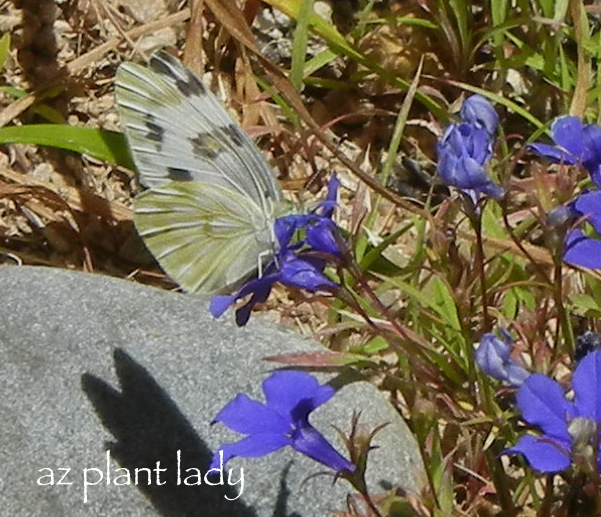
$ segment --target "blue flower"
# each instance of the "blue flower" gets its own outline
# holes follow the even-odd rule
[[[461,121],[477,127],[484,127],[491,138],[495,136],[499,122],[499,117],[495,109],[485,97],[476,94],[469,97],[463,102],[460,112]]]
[[[275,222],[274,231],[278,246],[274,259],[266,266],[261,277],[250,280],[233,295],[218,295],[211,298],[210,311],[215,318],[220,317],[234,302],[248,297],[246,303],[236,309],[236,322],[239,327],[246,324],[255,305],[266,301],[274,284],[279,283],[311,292],[324,291],[335,292],[340,287],[323,274],[327,262],[342,259],[342,253],[339,243],[340,236],[338,228],[331,218],[336,202],[336,197],[339,183],[334,175],[329,184],[326,200],[318,205],[313,212],[306,214],[294,214],[278,218]]]
[[[266,404],[250,399],[246,394],[239,394],[220,411],[212,423],[220,422],[236,432],[249,435],[235,443],[223,445],[213,458],[210,468],[218,468],[234,457],[260,457],[289,446],[337,472],[347,471],[353,472],[356,466],[338,453],[332,446],[308,421],[309,414],[318,407],[327,402],[335,393],[334,389],[327,385],[319,385],[317,380],[308,373],[296,371],[279,371],[271,374],[262,384]]]
[[[489,376],[513,386],[521,386],[530,373],[521,366],[514,360],[510,356],[512,348],[512,341],[508,333],[502,328],[503,339],[498,338],[497,336],[491,333],[484,334],[475,353],[475,358],[476,362],[482,371]]]
[[[465,193],[476,204],[481,194],[498,200],[504,196],[504,189],[492,181],[486,171],[485,167],[492,157],[492,149],[498,122],[498,116],[490,103],[483,97],[476,95],[468,98],[463,104],[461,110],[462,122],[450,125],[437,144],[438,166],[438,172],[446,185],[454,187]]]
[[[579,229],[572,229],[567,232],[564,244],[564,261],[573,265],[594,269],[601,269],[601,238],[590,237]],[[582,194],[568,206],[572,214],[578,217],[585,217],[587,222],[590,223],[597,234],[601,236],[601,191],[590,191]]]
[[[485,170],[485,166],[492,156],[492,141],[485,128],[463,122],[458,124],[453,124],[448,127],[437,145],[438,165],[438,172],[446,185],[454,187],[464,192],[477,203],[479,195],[485,195],[495,199],[501,199],[504,194],[504,189],[492,181]]]
[[[263,276],[249,281],[236,293],[232,295],[221,295],[213,296],[210,303],[210,311],[214,318],[220,317],[232,304],[250,295],[245,304],[236,309],[236,322],[239,327],[246,324],[255,305],[266,302],[274,284],[278,282],[293,287],[304,289],[310,292],[323,291],[336,291],[339,287],[322,273],[326,263],[321,259],[310,257],[300,258],[292,251],[284,249],[278,256],[278,262],[271,262],[265,270]]]
[[[529,148],[542,155],[554,162],[581,165],[587,170],[596,186],[601,189],[601,128],[594,124],[583,124],[579,118],[571,116],[565,116],[555,119],[551,126],[552,137],[556,146],[540,143],[531,144]]]
[[[526,379],[517,393],[517,402],[524,420],[530,424],[539,428],[545,433],[540,436],[524,435],[515,446],[503,452],[507,454],[522,454],[533,469],[541,472],[554,473],[567,469],[577,457],[581,457],[592,449],[593,459],[597,468],[601,467],[601,458],[598,450],[599,432],[601,421],[601,351],[596,350],[584,357],[578,365],[572,379],[574,402],[570,402],[565,398],[563,389],[557,382],[541,374],[533,374]]]

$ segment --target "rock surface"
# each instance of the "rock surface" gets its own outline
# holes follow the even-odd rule
[[[56,269],[2,266],[0,270],[0,289],[4,302],[0,309],[0,499],[3,515],[20,516],[232,516],[324,516],[345,508],[345,498],[350,489],[343,480],[332,486],[331,478],[320,476],[307,478],[325,468],[287,448],[262,459],[235,459],[226,467],[232,470],[232,485],[213,485],[186,486],[177,484],[179,450],[181,480],[199,481],[186,476],[206,472],[212,453],[222,443],[234,441],[240,437],[219,425],[209,427],[210,420],[238,391],[263,400],[259,382],[277,365],[261,361],[266,356],[320,349],[320,345],[254,317],[248,326],[239,330],[231,321],[231,313],[215,322],[206,311],[206,304],[191,296],[166,292],[122,280]],[[394,410],[372,385],[360,382],[344,386],[333,399],[312,414],[312,423],[346,455],[331,425],[348,431],[353,410],[362,410],[361,422],[374,426],[390,421],[374,442],[381,447],[370,456],[368,476],[372,491],[377,492],[390,485],[416,491],[424,470],[414,439]],[[138,467],[139,476],[137,487],[133,474]],[[243,468],[244,488],[238,482]],[[124,466],[131,470],[129,481]]]

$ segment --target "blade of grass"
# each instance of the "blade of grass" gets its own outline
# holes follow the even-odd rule
[[[472,26],[471,19],[471,2],[467,2],[464,0],[448,0],[454,14],[456,21],[461,43],[461,53],[463,57],[467,54],[466,50],[469,49],[471,37],[470,27]]]
[[[303,81],[307,48],[310,20],[313,10],[314,0],[305,0],[301,5],[298,14],[296,28],[295,28],[291,54],[291,64],[290,81],[294,88],[300,93],[303,88]]]
[[[22,143],[54,147],[88,155],[96,159],[135,170],[124,135],[120,133],[84,127],[50,124],[38,124],[40,125],[9,126],[0,129],[0,144],[13,143]]]
[[[303,76],[305,79],[313,74],[313,73],[332,61],[337,57],[336,53],[329,49],[326,49],[307,61],[306,61],[304,65]]]
[[[589,90],[590,76],[590,59],[588,55],[585,51],[585,40],[588,39],[588,22],[583,8],[582,1],[576,0],[570,3],[572,20],[573,18],[575,39],[577,46],[577,71],[576,82],[569,113],[576,116],[583,117],[586,108],[587,100],[587,91]]]
[[[364,8],[361,12],[355,30],[353,31],[353,35],[358,38],[360,38],[365,35],[366,31],[367,24],[369,23],[372,10],[376,0],[369,0]]]
[[[6,32],[0,39],[0,70],[4,69],[10,48],[10,34]]]

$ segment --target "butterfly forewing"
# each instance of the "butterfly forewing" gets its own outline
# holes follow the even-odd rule
[[[263,214],[237,193],[218,186],[194,182],[171,182],[165,185],[148,190],[137,198],[134,220],[137,229],[148,248],[168,275],[175,279],[182,288],[190,292],[216,293],[229,291],[236,288],[257,269],[259,256],[268,255],[271,250],[271,228],[266,225]]]
[[[283,200],[281,190],[272,171],[259,151],[247,135],[243,132],[197,76],[169,54],[159,51],[153,55],[148,68],[132,63],[125,63],[119,67],[115,80],[117,100],[124,123],[124,129],[143,185],[149,187],[164,184],[168,181],[198,181],[218,185],[237,192],[250,199],[265,210],[268,205],[267,198],[277,203]]]

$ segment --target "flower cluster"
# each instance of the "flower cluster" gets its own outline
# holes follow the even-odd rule
[[[589,174],[596,187],[601,189],[601,127],[593,124],[583,124],[577,117],[566,116],[555,119],[551,127],[552,137],[556,146],[540,143],[531,144],[530,149],[554,162],[582,166]],[[564,244],[564,261],[573,265],[595,269],[601,269],[601,240],[595,237],[590,237],[578,228],[568,230]],[[589,191],[584,193],[566,207],[573,218],[584,218],[590,223],[597,234],[601,234],[601,191]]]
[[[341,257],[341,251],[337,240],[338,228],[331,218],[335,207],[339,182],[334,176],[329,184],[327,198],[312,213],[287,215],[276,220],[274,230],[278,246],[277,252],[272,261],[268,264],[260,277],[251,280],[241,287],[238,292],[232,295],[219,295],[212,298],[210,305],[210,311],[214,317],[219,317],[236,301],[248,297],[248,301],[236,309],[236,321],[239,326],[246,324],[255,305],[266,301],[274,284],[278,282],[293,287],[305,289],[310,292],[323,291],[335,292],[340,287],[323,274],[326,263],[325,257],[336,259]]]
[[[236,432],[249,435],[236,443],[223,445],[214,456],[210,468],[218,468],[234,457],[258,457],[266,455],[288,446],[339,473],[343,471],[353,472],[357,467],[338,453],[332,446],[308,421],[309,414],[318,407],[330,400],[336,391],[328,385],[320,385],[316,379],[306,372],[294,371],[277,371],[262,382],[266,404],[250,399],[246,394],[239,394],[218,413],[212,423],[220,422]]]
[[[460,113],[462,122],[449,125],[437,145],[438,163],[438,172],[445,184],[457,188],[469,197],[476,205],[482,195],[497,199],[503,198],[504,189],[492,181],[486,171],[486,167],[492,156],[493,146],[499,121],[498,115],[491,104],[483,97],[479,95],[472,95],[464,101]]]
[[[569,401],[565,398],[563,388],[554,380],[537,373],[530,375],[517,392],[517,403],[526,422],[541,429],[545,433],[540,436],[524,435],[515,446],[505,451],[506,454],[522,454],[532,467],[540,472],[551,473],[563,471],[576,461],[580,465],[587,464],[596,471],[601,465],[601,457],[598,450],[601,419],[601,350],[595,350],[582,359],[573,374],[572,383],[574,394],[574,402]]]
[[[530,373],[521,366],[510,356],[513,344],[510,335],[503,329],[501,329],[502,339],[491,333],[484,334],[475,353],[475,358],[476,362],[482,371],[489,376],[501,381],[512,386],[521,386]]]

